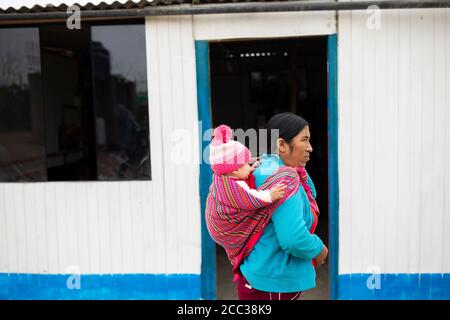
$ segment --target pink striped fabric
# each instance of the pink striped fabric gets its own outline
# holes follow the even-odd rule
[[[224,248],[233,267],[235,273],[241,262],[251,251],[258,240],[276,208],[292,195],[296,193],[300,185],[299,175],[295,169],[285,166],[281,166],[275,173],[265,180],[258,190],[266,190],[271,188],[277,184],[283,184],[287,186],[285,196],[281,199],[270,204],[258,199],[239,186],[234,179],[227,176],[213,174],[213,181],[211,185],[207,199],[205,217],[208,230],[213,240]]]
[[[299,177],[300,177],[300,181],[307,195],[309,202],[311,210],[312,215],[313,213],[314,220],[312,226],[310,230],[311,233],[314,233],[318,223],[318,217],[320,213],[318,205],[312,193],[311,187],[309,186],[308,181],[308,177],[306,169],[303,167],[298,167],[297,169],[296,167]]]

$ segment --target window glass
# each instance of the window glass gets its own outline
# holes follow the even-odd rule
[[[94,87],[94,102],[96,118],[97,140],[97,169],[99,180],[146,179],[150,179],[149,129],[147,89],[147,79],[145,33],[144,24],[137,25],[118,25],[92,26],[91,30],[92,36],[91,48],[92,52]]]
[[[12,182],[17,181],[39,181],[46,180],[46,158],[43,135],[42,102],[40,53],[39,32],[38,28],[0,28],[0,181]]]

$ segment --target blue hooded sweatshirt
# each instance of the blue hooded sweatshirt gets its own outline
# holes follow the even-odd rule
[[[253,288],[263,291],[272,292],[294,292],[307,290],[316,287],[315,279],[316,273],[311,261],[319,254],[324,246],[320,238],[315,235],[310,234],[313,218],[306,192],[301,186],[298,191],[276,209],[270,221],[249,256],[245,258],[240,267],[241,272]],[[260,160],[260,164],[254,173],[257,188],[263,183],[265,179],[275,172],[279,167],[284,165],[280,157],[273,155],[263,155]],[[308,175],[308,182],[315,198],[316,192],[312,181]]]

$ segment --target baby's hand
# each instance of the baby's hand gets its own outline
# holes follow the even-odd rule
[[[277,185],[273,187],[270,191],[272,202],[280,199],[284,196],[286,187],[286,185],[278,184]]]
[[[250,168],[251,172],[254,172],[257,167],[259,166],[260,162],[261,161],[256,161],[256,162],[252,164]]]

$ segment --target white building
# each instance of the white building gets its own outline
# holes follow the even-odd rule
[[[315,184],[323,193],[322,202],[328,210],[322,218],[330,249],[329,286],[331,299],[450,299],[450,137],[447,123],[450,119],[450,11],[441,0],[439,8],[382,9],[359,7],[355,11],[330,1],[328,11],[319,5],[312,11],[293,10],[284,12],[191,13],[203,5],[122,1],[122,5],[97,5],[100,1],[52,1],[54,8],[46,7],[47,0],[6,1],[0,4],[0,82],[9,91],[13,82],[6,82],[7,50],[17,39],[5,36],[9,30],[30,32],[40,42],[42,89],[30,89],[30,119],[43,112],[46,122],[37,125],[31,120],[20,126],[13,123],[21,114],[5,120],[11,110],[0,102],[0,151],[0,237],[0,299],[216,299],[216,249],[204,227],[203,208],[210,175],[208,166],[201,162],[200,146],[208,144],[199,134],[219,122],[233,121],[245,128],[259,125],[278,109],[267,103],[286,106],[310,120],[313,136],[317,131],[316,152],[320,155],[310,162],[321,182]],[[99,157],[103,149],[88,144],[109,134],[97,128],[89,139],[85,134],[70,136],[69,128],[86,128],[80,123],[67,123],[76,118],[85,119],[85,87],[66,85],[65,75],[83,84],[81,47],[85,45],[93,60],[91,75],[97,91],[89,91],[99,119],[98,105],[107,104],[109,91],[100,91],[98,83],[108,74],[108,86],[121,94],[111,98],[114,102],[136,101],[139,92],[132,90],[133,82],[147,81],[147,108],[150,143],[151,173],[142,179],[118,176],[100,176],[104,159]],[[49,22],[57,22],[66,29],[65,5],[79,4],[87,13],[80,18],[91,29],[66,51],[60,50],[58,32],[49,27]],[[142,27],[146,51],[130,54],[136,43],[124,33],[115,33],[115,40],[108,45],[105,26],[125,24],[118,16]],[[35,154],[37,160],[29,167],[9,156],[14,152],[27,153],[13,148],[25,132],[35,138],[45,136]],[[146,68],[143,76],[132,64],[115,66],[114,61],[121,61],[117,43],[130,50],[128,57],[145,58]],[[274,97],[267,94],[271,78],[277,86],[288,80],[291,96]],[[269,6],[271,2],[259,3],[212,3],[210,7],[244,11],[245,5]],[[11,170],[24,173],[31,168],[42,173],[27,181],[9,179]],[[67,99],[59,93],[65,90],[74,93],[67,111],[58,112],[47,106],[67,105]],[[97,38],[104,39],[95,56],[89,44]],[[169,15],[154,15],[157,8],[170,8]],[[101,61],[110,63],[111,74],[104,72]],[[74,172],[70,179],[59,170],[70,168]],[[42,104],[34,102],[37,93],[44,97]],[[58,129],[63,131],[64,143],[62,148]],[[87,142],[71,144],[70,137]],[[91,167],[89,158],[94,161],[94,173],[89,171]],[[114,57],[106,59],[105,47]],[[97,157],[88,157],[95,148]],[[179,157],[188,161],[173,163]]]

